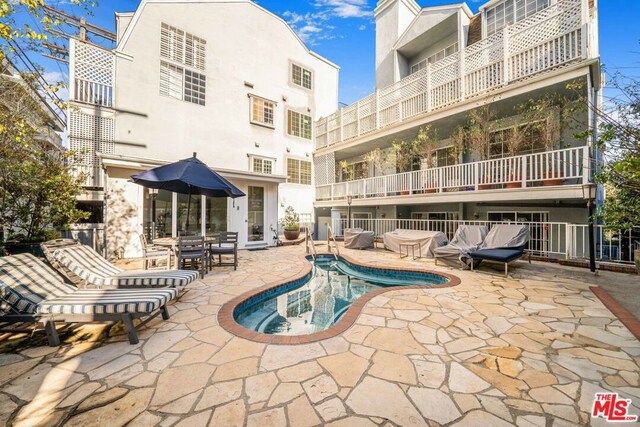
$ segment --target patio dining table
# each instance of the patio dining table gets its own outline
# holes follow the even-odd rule
[[[152,241],[154,245],[158,246],[167,247],[171,249],[175,254],[177,250],[178,238],[170,237],[164,237],[162,238],[157,238]],[[205,247],[210,248],[212,244],[217,243],[217,238],[209,236],[205,236],[204,243]],[[207,262],[207,269],[210,270],[209,262]],[[178,267],[177,263],[175,267]]]

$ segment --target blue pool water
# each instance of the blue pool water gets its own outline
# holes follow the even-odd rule
[[[321,256],[316,258],[312,272],[300,279],[259,295],[252,297],[238,305],[234,311],[234,317],[238,323],[247,328],[261,333],[283,335],[304,335],[325,330],[338,321],[353,302],[366,293],[379,288],[408,285],[416,285],[429,286],[446,283],[448,279],[439,275],[427,273],[379,269],[352,264],[343,259],[336,260],[333,256]]]

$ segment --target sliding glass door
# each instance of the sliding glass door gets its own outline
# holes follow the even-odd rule
[[[261,242],[265,241],[264,229],[265,219],[265,187],[249,186],[247,193],[247,201],[248,205],[247,214],[247,238],[248,242]]]

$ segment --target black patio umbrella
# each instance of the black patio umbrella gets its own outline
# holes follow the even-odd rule
[[[161,166],[131,176],[133,182],[148,188],[159,189],[189,195],[187,207],[187,219],[186,226],[188,229],[191,195],[205,195],[211,197],[228,197],[235,198],[245,196],[244,193],[204,163],[196,158],[195,151],[192,157],[169,164]]]

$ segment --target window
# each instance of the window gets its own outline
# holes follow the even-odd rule
[[[252,171],[258,173],[269,174],[273,174],[275,159],[266,158],[257,156],[250,156],[250,166]]]
[[[308,139],[312,139],[312,120],[310,116],[290,110],[288,112],[288,134],[291,135]]]
[[[521,21],[538,12],[550,6],[550,0],[506,0],[506,1],[491,8],[486,11],[486,16],[487,36],[491,35],[499,31],[508,25]]]
[[[312,71],[292,63],[291,76],[292,82],[297,85],[303,87],[307,89],[312,89]]]
[[[349,181],[363,179],[368,177],[368,162],[364,161],[349,164],[345,167],[338,166],[337,170],[339,171],[339,182]]]
[[[445,148],[436,149],[433,155],[433,160],[431,164],[435,167],[441,167],[454,165],[458,164],[458,159],[454,155],[452,146],[444,147]],[[426,168],[423,164],[422,169]],[[422,163],[425,163],[424,158]]]
[[[287,168],[288,182],[307,185],[311,185],[311,162],[303,160],[288,158],[287,161]]]
[[[529,126],[526,133],[524,142],[518,151],[518,155],[535,153],[545,151],[544,139],[542,134],[544,126]],[[489,158],[499,158],[511,156],[510,155],[507,148],[507,143],[509,135],[513,127],[499,130],[493,133],[489,149]]]
[[[268,126],[273,127],[274,123],[274,119],[275,103],[259,97],[251,96],[251,122],[254,123]]]
[[[437,52],[426,59],[419,62],[411,67],[411,74],[412,74],[427,67],[427,63],[434,63],[443,59],[458,52],[458,44],[457,42]]]
[[[161,39],[160,54],[163,59],[160,63],[160,94],[200,105],[205,105],[206,93],[206,76],[198,71],[205,71],[205,55],[206,41],[193,35],[163,23],[161,27]]]

